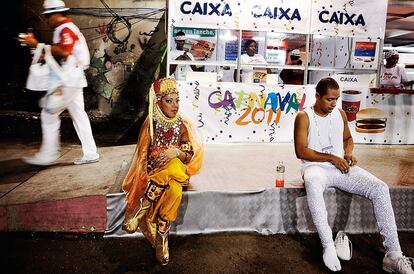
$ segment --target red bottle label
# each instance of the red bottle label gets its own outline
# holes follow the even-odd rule
[[[284,180],[276,180],[276,187],[284,187]]]

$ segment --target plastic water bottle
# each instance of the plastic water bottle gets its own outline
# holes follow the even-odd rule
[[[276,177],[276,187],[284,187],[284,179],[285,167],[283,163],[283,161],[280,161],[277,166],[276,169],[277,174]]]

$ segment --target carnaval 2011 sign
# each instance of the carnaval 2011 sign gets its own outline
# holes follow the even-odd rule
[[[295,85],[275,86],[239,83],[204,83],[179,81],[180,99],[180,111],[197,127],[205,142],[210,143],[255,142],[293,142],[293,126],[297,112],[312,105],[315,99],[314,85],[302,86]]]
[[[229,1],[211,0],[188,1],[184,0],[170,0],[169,5],[169,25],[176,26],[188,26],[202,28],[237,29],[271,31],[289,33],[317,34],[333,36],[366,37],[376,38],[384,36],[387,2],[386,0],[379,0],[373,5],[371,0],[338,0],[334,1],[322,0],[304,0],[300,1],[278,0],[271,1],[257,0],[253,1],[249,0]]]

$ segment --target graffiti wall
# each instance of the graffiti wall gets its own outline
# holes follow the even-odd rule
[[[166,1],[141,1],[131,0],[119,1],[97,0],[80,1],[66,0],[66,6],[70,8],[67,14],[81,30],[88,43],[91,59],[91,66],[86,72],[89,86],[84,92],[96,94],[98,103],[97,108],[106,114],[123,113],[131,109],[136,112],[144,103],[149,85],[158,74],[166,72],[161,64],[164,57],[166,45],[166,38],[164,25],[165,7]],[[52,30],[46,23],[41,14],[43,10],[42,1],[28,1],[24,4],[26,25],[34,29],[36,37],[45,42],[50,42]],[[87,101],[89,96],[85,96]]]

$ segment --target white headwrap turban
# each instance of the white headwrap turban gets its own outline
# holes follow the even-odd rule
[[[398,51],[394,50],[390,50],[392,51],[385,52],[384,55],[384,59],[387,59],[395,55],[399,55]]]

